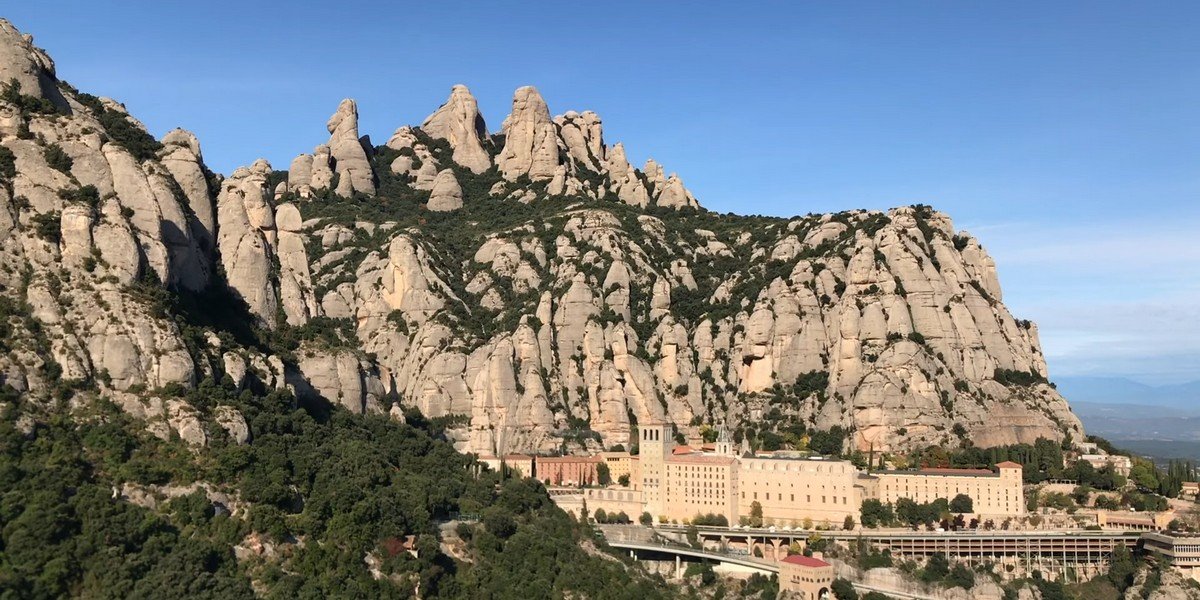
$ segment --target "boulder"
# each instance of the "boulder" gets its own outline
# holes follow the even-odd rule
[[[243,445],[249,442],[251,438],[249,427],[243,415],[235,408],[231,406],[218,406],[213,410],[214,418],[218,425],[224,429],[234,443],[239,445]]]
[[[460,209],[463,205],[463,194],[452,169],[444,169],[438,174],[433,186],[427,206],[430,211],[445,212]]]

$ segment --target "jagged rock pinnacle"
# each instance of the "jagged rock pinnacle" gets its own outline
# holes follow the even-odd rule
[[[421,129],[430,136],[447,140],[453,150],[453,160],[476,173],[482,173],[492,166],[491,160],[482,143],[487,134],[484,121],[478,109],[477,101],[465,85],[454,85],[447,101],[423,122]]]
[[[535,87],[525,85],[514,92],[512,111],[503,123],[502,130],[505,136],[505,146],[496,160],[503,176],[510,181],[515,180],[522,175],[528,175],[532,181],[543,181],[553,178],[559,161],[557,133],[547,105]]]
[[[331,136],[328,144],[331,157],[334,161],[334,170],[340,177],[338,192],[344,195],[354,191],[370,195],[375,194],[374,174],[367,156],[359,137],[358,126],[358,113],[355,101],[351,99],[343,99],[337,110],[327,123],[327,128]]]

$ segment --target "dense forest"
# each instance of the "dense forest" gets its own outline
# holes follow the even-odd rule
[[[555,507],[539,483],[482,471],[440,438],[438,428],[411,411],[408,423],[297,404],[287,392],[241,393],[209,381],[188,395],[193,402],[218,401],[238,406],[254,431],[253,443],[241,445],[217,438],[209,448],[193,452],[177,439],[158,439],[105,399],[52,407],[38,421],[15,416],[40,411],[6,389],[0,432],[0,594],[5,598],[183,598],[296,597],[421,598],[551,598],[575,595],[592,598],[666,598],[671,592],[662,581],[596,548],[591,529]],[[132,489],[164,491],[199,481],[211,484],[154,505],[117,499]],[[461,513],[479,516],[461,521],[451,536],[439,536],[439,528]],[[441,540],[457,539],[461,556],[450,558]],[[234,557],[249,546],[257,547],[243,561]]]

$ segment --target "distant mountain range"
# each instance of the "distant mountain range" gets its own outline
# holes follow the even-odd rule
[[[1200,441],[1200,408],[1189,410],[1166,406],[1123,404],[1107,404],[1084,402],[1071,402],[1073,409],[1083,422],[1088,433],[1111,439],[1146,439],[1192,441]]]
[[[1180,384],[1157,386],[1148,385],[1123,377],[1056,377],[1054,380],[1059,391],[1073,406],[1077,403],[1118,404],[1149,406],[1177,407],[1200,414],[1200,380]]]
[[[1128,450],[1156,458],[1186,458],[1200,460],[1200,381],[1164,386],[1151,386],[1128,379],[1116,377],[1065,377],[1056,379],[1057,388],[1069,401],[1075,414],[1080,418],[1089,434],[1101,436]]]

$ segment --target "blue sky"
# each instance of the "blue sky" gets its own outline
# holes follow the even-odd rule
[[[62,77],[81,89],[121,100],[157,135],[179,125],[199,134],[208,164],[223,173],[263,155],[279,168],[327,138],[323,124],[343,96],[359,100],[362,130],[381,144],[398,125],[418,123],[443,101],[453,83],[466,83],[476,94],[491,130],[498,129],[516,86],[537,85],[555,113],[591,109],[603,116],[607,142],[623,141],[635,163],[651,156],[679,174],[704,205],[714,210],[780,215],[927,202],[953,216],[957,225],[977,234],[998,262],[1006,302],[1017,316],[1039,322],[1052,376],[1117,375],[1159,384],[1200,378],[1200,252],[1195,243],[1200,191],[1200,2],[738,2],[641,3],[461,2],[120,2],[7,2],[0,12],[52,53]]]

